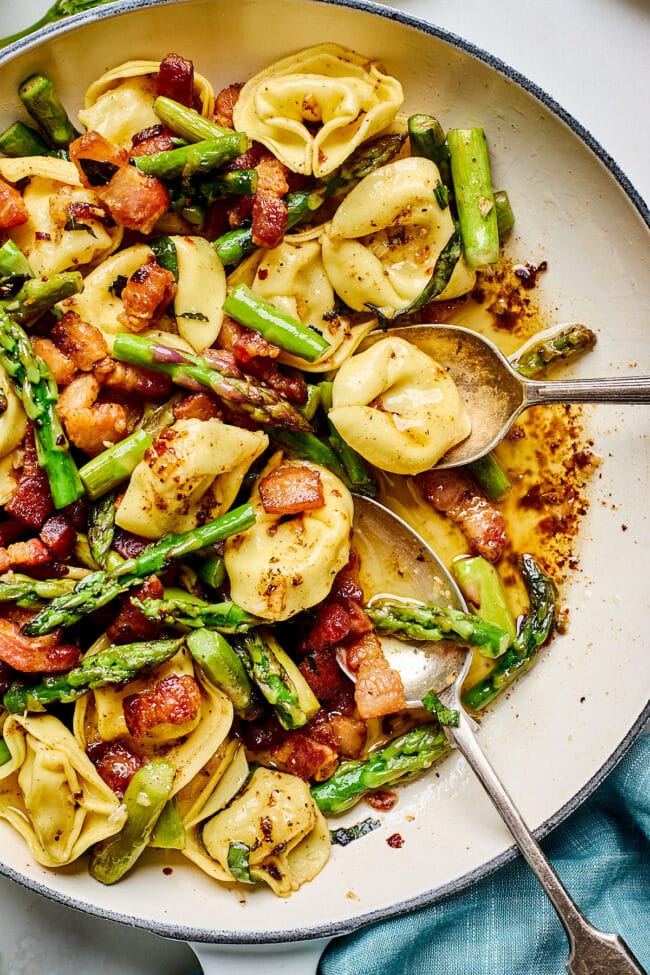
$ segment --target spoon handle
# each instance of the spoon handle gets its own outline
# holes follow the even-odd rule
[[[526,407],[547,403],[602,403],[641,404],[650,402],[650,376],[631,376],[627,377],[598,378],[564,381],[525,381],[526,399]]]
[[[453,746],[457,746],[476,774],[517,843],[521,852],[551,901],[568,936],[570,949],[567,970],[570,975],[646,975],[646,973],[620,936],[599,931],[586,920],[570,896],[540,847],[530,832],[516,806],[484,754],[477,740],[470,719],[461,709],[459,727],[444,729]]]

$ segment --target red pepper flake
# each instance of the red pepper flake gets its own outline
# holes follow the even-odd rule
[[[375,809],[382,811],[389,811],[396,805],[398,798],[395,792],[387,790],[378,790],[364,797],[365,803]]]
[[[388,837],[386,841],[389,846],[394,849],[399,849],[403,847],[404,841],[402,837],[399,833],[395,833]]]
[[[165,867],[161,870],[165,876],[171,876],[173,872],[173,868],[169,867]]]

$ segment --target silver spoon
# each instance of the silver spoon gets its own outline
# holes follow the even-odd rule
[[[478,724],[463,711],[460,696],[462,685],[471,663],[472,652],[449,642],[412,644],[388,637],[381,637],[382,647],[390,665],[402,675],[408,708],[418,708],[425,693],[432,689],[444,705],[460,712],[459,726],[443,728],[451,744],[458,748],[477,776],[515,840],[521,852],[551,901],[568,936],[570,951],[566,967],[569,975],[647,975],[619,935],[601,932],[590,924],[579,910],[529,830],[511,798],[480,748],[475,733]],[[462,595],[444,566],[422,538],[401,519],[379,503],[355,496],[354,542],[361,558],[362,583],[365,594],[385,594],[431,602],[467,610]],[[342,658],[338,662],[351,679],[355,679]]]
[[[540,381],[523,379],[494,344],[476,332],[459,326],[423,324],[391,328],[390,333],[412,343],[447,368],[458,388],[472,425],[471,433],[466,439],[446,453],[436,466],[440,468],[451,468],[469,463],[489,453],[503,438],[516,418],[529,407],[550,403],[610,403],[629,404],[650,402],[650,376],[636,376],[592,379]],[[386,336],[382,331],[369,335],[363,345],[371,344]]]

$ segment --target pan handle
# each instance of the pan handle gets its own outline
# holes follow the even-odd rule
[[[313,940],[274,944],[246,945],[230,945],[190,942],[190,946],[200,961],[204,975],[266,975],[280,966],[284,975],[316,975],[319,960],[331,938],[323,938]]]

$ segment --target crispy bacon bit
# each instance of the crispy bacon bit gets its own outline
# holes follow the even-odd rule
[[[201,691],[194,677],[187,675],[177,675],[173,674],[157,682],[143,692],[127,696],[123,701],[123,709],[127,728],[134,739],[142,738],[149,730],[161,724],[182,725],[196,717],[201,707]]]
[[[55,673],[69,670],[78,663],[80,652],[78,646],[59,644],[60,630],[43,637],[27,637],[22,635],[17,624],[5,619],[0,619],[0,659],[14,669],[23,673]]]
[[[406,707],[403,683],[399,674],[391,668],[384,656],[380,641],[373,631],[360,636],[354,643],[346,646],[346,658],[349,669],[358,676],[355,691],[355,700],[360,716],[365,719],[396,713]]]
[[[82,320],[75,311],[67,311],[51,330],[51,336],[58,349],[71,360],[76,368],[82,371],[92,371],[102,359],[108,355],[108,347],[101,331],[93,325]]]
[[[123,644],[145,640],[157,639],[162,629],[162,624],[156,621],[147,619],[142,612],[133,602],[131,596],[140,599],[152,598],[161,599],[164,594],[163,585],[156,576],[152,576],[128,596],[124,596],[117,615],[106,631],[108,637],[113,644]]]
[[[25,524],[20,520],[16,518],[10,518],[0,522],[0,546],[5,547],[18,539],[26,530]]]
[[[154,261],[144,264],[134,272],[123,289],[121,296],[124,306],[124,312],[118,316],[118,320],[132,331],[139,332],[153,324],[162,317],[176,293],[176,285],[173,273]]]
[[[256,168],[258,176],[257,188],[253,197],[241,197],[229,212],[229,220],[232,227],[240,226],[244,220],[252,218],[252,239],[256,246],[271,248],[279,244],[285,232],[288,213],[284,197],[289,190],[288,169],[274,156],[258,143],[254,143],[250,150],[239,157],[230,164],[230,169]]]
[[[347,758],[360,759],[365,747],[367,736],[367,730],[365,722],[358,717],[334,713],[329,715],[329,723],[336,740],[340,754]]]
[[[373,808],[380,811],[390,811],[396,804],[398,800],[397,794],[391,790],[378,790],[364,797],[364,802]]]
[[[474,553],[493,563],[500,558],[507,542],[505,521],[502,513],[483,497],[470,477],[458,469],[438,470],[434,469],[415,476],[415,481],[424,500],[446,516],[461,529]]]
[[[61,392],[58,402],[58,411],[69,439],[76,446],[91,456],[95,456],[103,451],[107,445],[114,444],[128,434],[127,414],[123,405],[113,402],[97,402],[100,391],[100,384],[90,373],[83,373],[76,378]]]
[[[206,420],[221,417],[221,412],[215,399],[207,393],[194,393],[185,397],[173,407],[174,417],[177,419],[193,419]]]
[[[288,515],[315,510],[324,506],[324,494],[320,473],[315,469],[305,466],[296,466],[289,464],[280,464],[260,481],[259,488],[261,502],[266,513]]]
[[[161,125],[155,125],[142,130],[134,135],[132,139],[132,146],[129,153],[130,157],[132,158],[144,155],[152,155],[159,152],[172,150],[175,146],[171,135],[165,127]]]
[[[16,188],[2,179],[0,179],[0,228],[10,228],[21,225],[27,222],[29,218],[29,213],[20,193]]]
[[[58,387],[68,385],[76,375],[77,370],[73,361],[63,352],[57,346],[51,339],[29,336],[32,346],[36,355],[42,358],[51,371]]]
[[[169,53],[161,62],[156,79],[155,92],[157,96],[163,96],[174,100],[188,107],[194,107],[194,72],[193,63],[177,54]]]
[[[40,529],[46,519],[53,512],[53,504],[47,476],[44,470],[39,468],[33,433],[33,428],[29,427],[24,442],[24,456],[23,467],[16,490],[5,507],[5,512],[19,519],[31,528]]]
[[[274,760],[281,763],[286,768],[288,772],[304,780],[323,781],[329,778],[334,772],[339,763],[337,748],[324,742],[316,740],[303,730],[290,732],[282,744],[273,748],[271,754]]]
[[[103,386],[114,391],[148,400],[156,400],[168,397],[174,384],[168,376],[145,368],[117,361],[108,356],[97,365],[95,372],[96,376],[101,379]]]
[[[331,647],[324,647],[319,650],[311,650],[300,663],[299,668],[320,703],[325,705],[338,699],[345,684],[349,684],[349,680],[338,665],[334,651]]]
[[[169,208],[170,200],[168,191],[162,182],[154,177],[147,176],[134,166],[129,164],[127,152],[111,143],[98,133],[91,131],[84,134],[70,144],[69,151],[71,160],[76,164],[82,184],[95,192],[116,223],[133,230],[150,233],[158,220]]]
[[[252,241],[256,246],[271,249],[277,247],[282,241],[286,228],[288,213],[287,203],[282,199],[269,195],[262,194],[258,192],[254,196],[252,215]]]
[[[50,551],[40,539],[33,538],[25,541],[14,542],[5,548],[0,548],[0,573],[16,568],[28,568],[49,563],[52,558]]]
[[[93,220],[102,224],[107,227],[114,227],[114,222],[108,213],[102,208],[88,201],[74,201],[67,206],[66,213],[67,220],[80,221]]]
[[[113,542],[113,548],[125,559],[137,558],[151,542],[141,537],[116,527]]]
[[[73,554],[76,541],[76,532],[74,526],[68,518],[59,513],[47,518],[40,532],[40,539],[50,552],[59,560],[64,560]]]
[[[232,352],[237,363],[243,366],[247,365],[250,361],[258,357],[276,359],[279,355],[280,351],[279,347],[272,345],[259,333],[240,324],[225,314],[218,338],[219,347]]]
[[[135,772],[144,766],[144,760],[131,749],[125,742],[116,740],[109,742],[99,742],[89,745],[88,754],[102,780],[114,791],[119,798],[123,797],[125,791]]]
[[[233,117],[233,111],[238,99],[243,84],[239,83],[227,87],[223,89],[217,94],[215,102],[215,112],[213,116],[215,123],[221,126],[229,128],[234,128]]]

